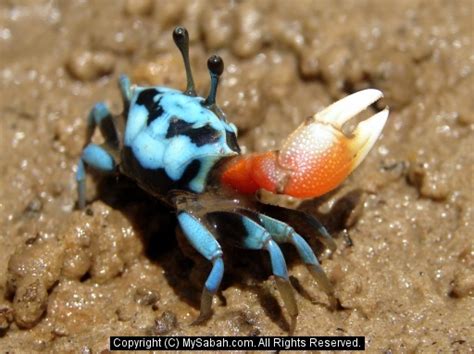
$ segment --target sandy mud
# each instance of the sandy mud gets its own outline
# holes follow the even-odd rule
[[[186,25],[191,36],[191,58],[199,93],[206,96],[210,82],[205,61],[212,52],[223,56],[226,66],[218,97],[219,104],[240,130],[239,141],[244,151],[276,150],[282,140],[305,118],[343,96],[366,87],[379,88],[386,96],[374,109],[390,106],[391,115],[380,139],[363,164],[334,194],[304,204],[302,208],[320,217],[335,238],[339,249],[329,258],[317,241],[311,242],[333,284],[341,308],[332,310],[324,293],[316,285],[291,248],[284,248],[300,312],[295,335],[365,335],[368,352],[467,352],[473,348],[474,289],[473,202],[473,8],[471,0],[448,1],[396,0],[376,1],[193,1],[27,1],[3,0],[0,5],[0,344],[1,352],[63,351],[100,352],[107,350],[109,335],[286,335],[289,322],[272,278],[266,253],[232,250],[225,254],[226,271],[220,296],[214,302],[214,315],[205,325],[191,326],[199,311],[199,296],[210,265],[181,245],[174,214],[122,178],[88,178],[88,208],[82,212],[76,208],[75,166],[83,146],[87,115],[94,102],[105,101],[116,114],[122,109],[116,82],[119,73],[127,73],[135,83],[162,85],[185,89],[185,77],[180,55],[170,36],[175,24]]]

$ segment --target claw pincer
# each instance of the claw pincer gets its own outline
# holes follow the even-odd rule
[[[223,169],[221,177],[222,183],[233,187],[243,193],[253,193],[261,188],[274,193],[288,195],[299,198],[313,198],[324,194],[334,189],[360,164],[375,143],[383,128],[388,116],[388,108],[359,123],[349,138],[342,131],[343,125],[368,106],[382,97],[382,93],[374,89],[367,89],[353,94],[338,101],[305,121],[286,139],[281,150],[234,157]]]

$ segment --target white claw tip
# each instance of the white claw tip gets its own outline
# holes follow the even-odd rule
[[[314,117],[317,122],[330,124],[340,131],[342,125],[372,104],[384,96],[380,90],[374,89],[365,89],[352,94],[332,104],[314,116]]]
[[[385,109],[370,117],[370,118],[359,123],[353,133],[353,138],[349,140],[353,150],[358,152],[354,159],[353,168],[354,169],[363,161],[377,140],[381,133],[387,120],[389,113],[388,107]]]

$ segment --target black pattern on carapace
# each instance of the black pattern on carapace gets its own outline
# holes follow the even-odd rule
[[[213,128],[208,124],[198,128],[193,128],[193,123],[189,123],[179,119],[171,119],[169,126],[166,136],[167,139],[177,136],[182,136],[180,135],[188,136],[195,145],[199,147],[208,144],[212,144],[218,142],[221,133]]]
[[[141,92],[138,96],[136,102],[137,104],[145,106],[148,112],[147,126],[151,124],[154,120],[161,116],[164,112],[164,110],[160,103],[162,96],[155,102],[154,98],[159,94],[159,90],[153,89],[146,89]]]
[[[150,109],[155,104],[154,99],[158,93],[158,91],[153,88],[149,88],[151,89],[146,89],[141,92],[140,93],[137,98],[136,103],[144,106],[148,109]]]

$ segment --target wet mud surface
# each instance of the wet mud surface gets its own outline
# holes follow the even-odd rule
[[[29,352],[34,350],[100,352],[108,347],[109,335],[285,335],[289,323],[272,279],[267,254],[229,249],[225,255],[226,271],[220,295],[214,302],[214,315],[205,325],[191,326],[198,313],[200,292],[210,266],[188,248],[176,228],[175,214],[122,178],[88,178],[88,209],[79,212],[76,206],[75,166],[84,141],[87,114],[94,102],[105,101],[116,114],[122,109],[116,82],[119,73],[127,73],[135,83],[162,85],[185,89],[185,77],[180,56],[170,37],[174,25],[185,24],[191,36],[191,57],[199,94],[206,95],[210,84],[205,59],[215,51],[223,57],[226,65],[218,97],[219,104],[240,130],[239,141],[244,151],[277,150],[279,143],[306,117],[349,93],[368,87],[380,88],[386,95],[375,109],[390,105],[390,117],[380,139],[366,160],[339,190],[319,200],[304,203],[302,208],[319,216],[335,238],[339,249],[329,258],[317,241],[311,241],[332,283],[341,306],[335,311],[290,248],[284,248],[300,313],[295,335],[364,335],[370,352],[466,352],[473,349],[474,278],[473,221],[473,129],[474,125],[472,7],[471,1],[295,1],[215,2],[200,0],[191,5],[185,1],[7,1],[0,2],[0,351]]]

